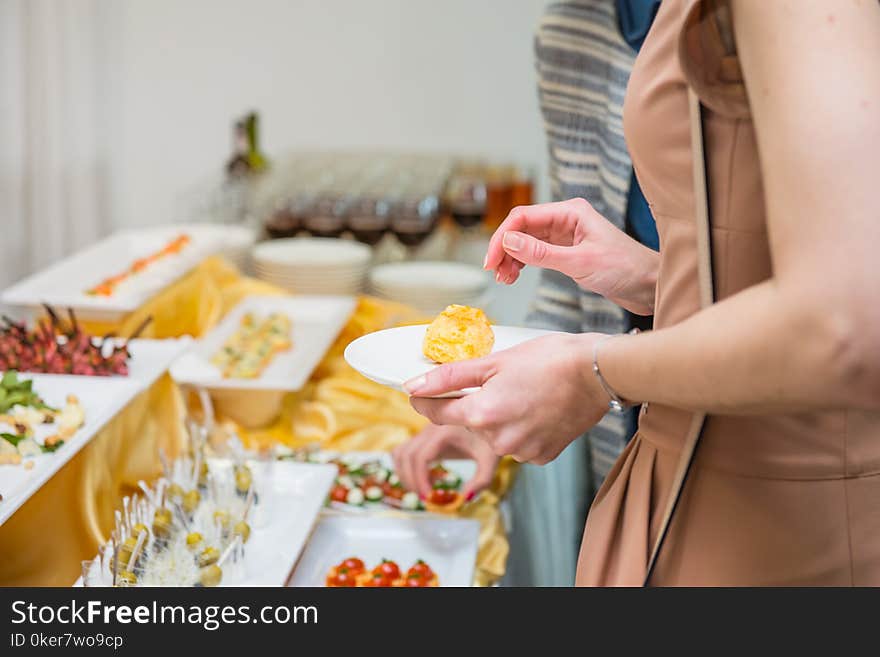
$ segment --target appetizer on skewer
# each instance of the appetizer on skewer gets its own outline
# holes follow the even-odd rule
[[[128,340],[118,340],[111,335],[100,337],[91,336],[80,327],[72,310],[68,310],[69,320],[65,323],[51,307],[45,306],[47,314],[32,330],[25,323],[17,322],[4,315],[0,329],[0,370],[15,370],[21,372],[99,376],[127,375],[130,356],[127,341],[135,337],[149,324],[149,317]]]
[[[170,463],[162,456],[164,475],[152,486],[139,482],[143,497],[124,498],[122,511],[117,511],[115,528],[110,542],[104,547],[100,556],[90,567],[88,586],[186,586],[209,587],[221,585],[230,575],[230,566],[240,563],[252,532],[248,519],[256,501],[256,491],[250,467],[241,460],[228,467],[207,466],[202,445],[193,450],[191,457],[180,458]]]

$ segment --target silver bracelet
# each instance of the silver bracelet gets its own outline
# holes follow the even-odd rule
[[[624,412],[635,405],[625,401],[608,385],[601,372],[598,361],[598,354],[599,346],[609,339],[619,336],[616,335],[610,335],[601,339],[594,344],[593,352],[592,367],[594,373],[603,389],[610,398],[609,405],[609,409],[613,412],[620,414]],[[634,328],[628,333],[632,335],[639,333],[639,328]]]

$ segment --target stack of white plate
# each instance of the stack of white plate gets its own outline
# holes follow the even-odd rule
[[[484,305],[490,280],[489,275],[478,266],[452,262],[417,261],[383,265],[372,269],[369,278],[371,291],[378,296],[413,306],[425,312],[436,313],[452,303],[477,306]]]
[[[371,257],[371,250],[368,246],[349,240],[326,238],[290,238],[268,241],[257,245],[252,251],[253,267],[258,278],[299,294],[335,294],[350,295],[362,292]]]
[[[218,253],[238,268],[242,273],[251,273],[251,252],[256,241],[257,230],[244,226],[228,225],[220,227],[222,231],[221,239],[222,245]]]

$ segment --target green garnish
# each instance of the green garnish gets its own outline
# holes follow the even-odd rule
[[[43,401],[32,389],[33,384],[32,380],[19,380],[16,370],[8,370],[0,380],[0,413],[5,413],[16,405],[51,411],[56,410],[46,405]]]
[[[14,446],[17,446],[19,442],[26,437],[23,435],[19,435],[7,433],[0,433],[0,437],[10,443]]]

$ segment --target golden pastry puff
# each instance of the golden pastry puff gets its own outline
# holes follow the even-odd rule
[[[494,344],[494,334],[488,319],[481,309],[458,305],[450,305],[436,317],[426,330],[423,346],[424,355],[435,362],[444,363],[486,356],[491,352]]]

